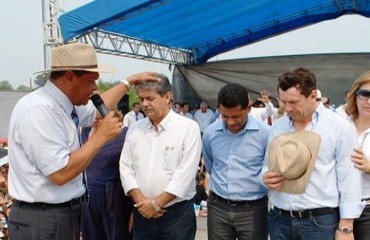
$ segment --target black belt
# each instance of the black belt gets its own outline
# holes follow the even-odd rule
[[[289,211],[277,208],[278,207],[274,207],[275,210],[280,211],[278,212],[282,215],[289,216],[295,218],[305,218],[314,217],[331,214],[339,213],[339,209],[337,208],[331,208],[327,207],[323,208],[318,208],[305,210],[295,211]]]
[[[49,203],[37,202],[33,202],[33,203],[16,200],[13,200],[13,204],[14,206],[23,207],[44,208],[42,209],[50,208],[67,207],[71,207],[82,203],[83,202],[83,198],[81,197],[79,197],[66,202],[60,203],[54,203],[56,204]]]
[[[213,198],[225,203],[229,205],[244,205],[255,206],[260,205],[266,203],[267,205],[267,200],[268,200],[267,196],[265,196],[262,198],[255,200],[239,200],[241,201],[235,200],[229,200],[221,197],[214,193],[215,192],[210,191],[210,197],[214,197]]]

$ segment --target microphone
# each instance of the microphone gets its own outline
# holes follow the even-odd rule
[[[95,94],[90,97],[90,98],[92,101],[94,105],[102,116],[103,118],[107,115],[109,111],[106,106],[104,102],[100,96],[99,94]]]

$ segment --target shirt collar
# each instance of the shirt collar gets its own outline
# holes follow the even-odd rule
[[[171,123],[174,116],[179,115],[176,113],[171,109],[167,115],[165,117],[158,125],[158,128],[161,132],[161,130],[165,130],[169,128],[170,123]],[[149,118],[145,118],[147,119],[147,128],[149,129],[154,128],[154,127],[150,119]]]
[[[60,89],[56,87],[56,85],[49,80],[47,80],[43,88],[50,97],[56,101],[64,110],[65,112],[69,114],[72,112],[73,106],[72,102],[70,100]]]
[[[243,134],[247,131],[256,130],[260,129],[257,123],[257,120],[252,116],[248,114],[248,118],[246,124],[245,124],[243,129],[236,133],[237,134]],[[225,123],[223,122],[222,118],[215,120],[215,125],[216,131],[220,131],[229,132],[231,133],[226,127]]]
[[[315,110],[312,115],[312,119],[310,124],[313,126],[318,122],[319,118],[319,117],[323,115],[324,111],[329,110],[320,102],[318,106]],[[292,117],[287,113],[286,115],[289,119],[289,124],[291,128],[294,128]]]

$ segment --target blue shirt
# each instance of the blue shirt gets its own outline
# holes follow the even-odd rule
[[[262,198],[267,194],[267,190],[260,180],[259,175],[263,166],[264,159],[270,127],[261,121],[257,120],[253,116],[249,115],[246,124],[242,130],[234,134],[227,129],[222,119],[218,119],[205,130],[203,137],[203,155],[205,159],[206,167],[209,172],[211,177],[210,182],[210,190],[223,198],[231,200],[254,200]]]
[[[315,132],[321,136],[321,143],[314,169],[309,179],[305,192],[301,194],[293,194],[277,191],[269,191],[269,199],[273,205],[281,209],[288,210],[300,210],[327,207],[339,207],[341,218],[355,218],[360,216],[364,207],[364,203],[361,203],[361,191],[362,185],[360,172],[354,166],[351,160],[351,156],[354,148],[358,148],[357,135],[350,123],[335,113],[326,108],[320,103],[316,110],[313,114],[311,123],[306,126],[305,130]],[[295,131],[293,122],[289,115],[286,115],[276,121],[272,127],[269,139],[269,143],[277,136],[283,133]],[[266,154],[265,165],[262,171],[261,176],[267,171],[268,154]]]

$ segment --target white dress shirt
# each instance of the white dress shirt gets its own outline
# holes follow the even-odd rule
[[[358,138],[359,146],[363,148],[362,149],[366,158],[369,160],[370,160],[370,128],[369,128],[362,133],[363,134],[358,135]],[[370,174],[368,173],[362,172],[363,187],[362,188],[362,199],[370,199]],[[348,117],[348,119],[355,129],[357,132],[357,130],[354,123],[352,119],[352,117]]]
[[[358,148],[357,138],[356,133],[351,125],[347,121],[325,107],[321,102],[312,116],[312,122],[304,130],[315,132],[321,136],[321,143],[314,169],[308,181],[305,192],[301,194],[293,194],[277,191],[269,190],[269,199],[273,205],[281,209],[288,210],[301,210],[328,207],[339,207],[341,218],[356,218],[360,216],[366,203],[361,203],[361,194],[362,184],[360,171],[355,168],[351,158],[354,148]],[[295,131],[293,123],[289,115],[286,115],[276,121],[272,127],[269,138],[269,143],[277,136],[283,133]],[[268,154],[266,154],[265,165],[261,173],[261,178],[267,170]]]
[[[195,178],[200,158],[201,148],[201,141],[199,128],[196,122],[177,114],[171,110],[158,126],[159,132],[156,132],[149,118],[147,118],[133,125],[129,128],[123,148],[120,161],[120,172],[122,184],[126,194],[132,189],[139,188],[145,197],[154,198],[161,194],[164,191],[178,196],[165,206],[169,206],[176,202],[192,199],[195,194],[196,185]]]
[[[124,116],[123,122],[123,126],[126,127],[128,127],[135,123],[135,122],[140,120],[144,118],[144,115],[140,112],[138,112],[137,116],[136,114],[133,110],[129,112]]]
[[[21,201],[32,202],[59,203],[65,202],[83,195],[85,188],[82,181],[82,174],[61,186],[54,185],[47,177],[63,168],[68,164],[70,154],[80,147],[78,138],[77,129],[70,116],[73,106],[69,98],[52,83],[48,80],[44,87],[38,89],[33,92],[26,95],[16,104],[11,116],[9,130],[9,166],[9,192],[11,197]],[[91,101],[86,106],[76,107],[80,122],[80,126],[90,126],[96,117],[96,111]]]
[[[267,102],[266,104],[265,102],[265,107],[263,108],[258,108],[252,107],[250,112],[248,113],[257,119],[263,121],[264,121],[269,117],[274,115],[277,110],[273,105],[271,102]]]

